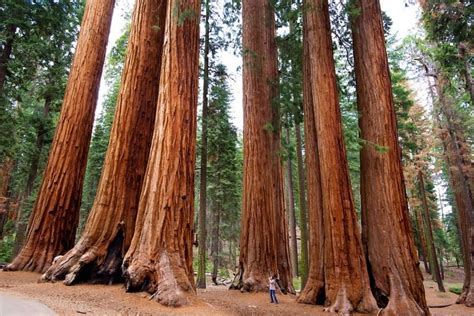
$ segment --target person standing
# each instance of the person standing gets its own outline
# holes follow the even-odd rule
[[[269,290],[270,294],[271,302],[272,303],[278,304],[278,301],[276,297],[277,275],[274,275],[269,278]]]

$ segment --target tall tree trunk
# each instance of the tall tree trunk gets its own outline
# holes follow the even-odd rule
[[[212,282],[216,285],[218,285],[217,279],[219,266],[220,262],[219,257],[220,259],[219,252],[219,245],[220,237],[219,239],[220,229],[220,214],[221,210],[220,205],[215,205],[212,209],[212,226],[211,235],[212,239],[211,244],[211,255],[213,264],[212,277]]]
[[[310,91],[310,99],[306,101],[308,107],[305,117],[305,121],[311,121],[307,126],[313,128],[305,130],[305,135],[311,135],[315,152],[308,152],[308,156],[312,155],[315,166],[308,165],[307,174],[314,173],[317,180],[315,190],[319,190],[319,203],[310,209],[310,218],[315,217],[319,221],[310,221],[319,225],[310,225],[310,248],[311,254],[310,271],[321,271],[321,265],[325,274],[310,274],[306,285],[299,297],[299,302],[316,304],[322,291],[324,291],[326,311],[347,314],[356,311],[370,313],[378,310],[375,300],[370,290],[370,283],[360,237],[350,181],[340,113],[331,37],[328,0],[305,1],[309,9],[305,11],[304,28],[304,40],[306,44],[305,71],[304,80],[309,83],[305,90]]]
[[[430,213],[426,196],[424,181],[424,177],[421,169],[418,173],[419,191],[421,196],[422,206],[424,213],[425,223],[426,227],[428,247],[429,253],[431,260],[430,259],[431,266],[433,270],[433,275],[438,285],[439,292],[445,292],[444,285],[442,279],[435,247],[432,229]]]
[[[410,223],[401,162],[401,152],[397,139],[396,119],[384,36],[379,0],[354,0],[351,19],[354,48],[354,52],[358,107],[360,115],[359,122],[361,137],[365,143],[361,151],[361,191],[363,239],[368,260],[374,294],[380,306],[384,307],[383,314],[424,315],[429,314],[424,291],[422,275],[420,271]]]
[[[244,176],[239,265],[239,283],[238,287],[246,291],[266,291],[268,279],[272,274],[279,274],[283,289],[292,292],[291,271],[288,250],[288,242],[287,227],[284,212],[282,166],[279,158],[280,136],[277,108],[273,103],[277,90],[277,68],[274,13],[269,0],[243,0],[243,38],[244,54],[243,73],[244,95]],[[271,171],[267,172],[270,165]]]
[[[54,257],[70,249],[74,244],[76,230],[78,223],[82,188],[97,98],[115,0],[108,0],[98,1],[88,0],[86,6],[75,55],[68,81],[58,125],[53,141],[44,176],[32,214],[25,244],[18,255],[11,264],[6,267],[10,270],[23,270],[43,272],[50,266]]]
[[[294,205],[293,182],[292,165],[291,158],[289,155],[286,164],[286,197],[288,216],[289,229],[290,237],[290,254],[292,269],[293,277],[298,277],[298,253],[297,248],[296,225],[295,210]],[[289,145],[290,139],[290,132],[289,128],[286,128],[286,141]]]
[[[63,280],[69,285],[76,282],[111,283],[121,280],[121,266],[124,255],[129,248],[135,227],[135,223],[141,190],[150,150],[158,96],[161,63],[166,9],[166,2],[159,0],[138,0],[135,5],[128,44],[125,64],[111,132],[110,140],[96,196],[87,222],[79,242],[47,271],[42,278],[46,280]]]
[[[210,0],[205,0],[205,26],[204,49],[203,89],[202,114],[201,149],[200,176],[199,216],[198,219],[198,234],[199,238],[198,245],[198,262],[197,285],[198,288],[206,288],[206,261],[207,229],[206,225],[207,183],[207,125],[209,78],[209,50],[210,40],[209,35]]]
[[[295,123],[296,146],[297,154],[298,181],[299,195],[300,224],[301,256],[301,269],[300,273],[301,277],[301,283],[302,289],[305,285],[307,280],[309,263],[308,260],[308,243],[307,224],[308,222],[307,215],[305,187],[305,177],[302,144],[301,129],[299,123]]]
[[[422,215],[422,211],[418,206],[415,210],[416,222],[418,229],[420,241],[420,248],[423,258],[423,263],[425,268],[425,272],[429,274],[431,274],[432,273],[429,265],[428,264],[428,253],[425,235],[425,231],[423,223]]]
[[[126,254],[123,265],[127,291],[145,290],[153,294],[153,298],[164,305],[179,306],[188,303],[187,294],[195,294],[192,261],[192,254],[194,207],[194,193],[196,122],[198,83],[200,0],[168,0],[164,29],[165,30],[159,94],[157,105],[157,111],[150,154],[140,199],[135,230],[130,248]]]
[[[0,97],[4,96],[3,95],[3,89],[5,82],[7,74],[7,67],[10,60],[16,31],[17,27],[12,24],[6,25],[6,41],[2,44],[3,48],[0,54]]]

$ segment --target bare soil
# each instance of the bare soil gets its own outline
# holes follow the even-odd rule
[[[165,307],[149,299],[149,295],[145,293],[126,293],[121,285],[114,286],[81,284],[72,286],[66,286],[61,283],[38,283],[39,274],[24,272],[0,272],[0,292],[12,294],[22,297],[36,300],[46,305],[60,315],[77,315],[86,314],[115,315],[119,314],[132,315],[258,315],[331,315],[323,312],[322,306],[296,304],[296,296],[288,295],[277,295],[280,302],[278,305],[270,304],[268,294],[264,293],[241,293],[237,291],[231,291],[223,286],[210,286],[205,290],[197,290],[197,296],[191,297],[191,305],[179,308],[171,308]],[[441,293],[437,291],[435,283],[430,279],[429,275],[425,275],[425,287],[429,306],[453,304],[447,307],[431,309],[432,315],[474,315],[474,310],[454,303],[458,295],[451,293]],[[462,272],[455,270],[451,273],[446,273],[446,288],[453,286],[459,286],[462,282]]]

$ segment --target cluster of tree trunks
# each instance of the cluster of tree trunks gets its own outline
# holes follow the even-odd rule
[[[268,277],[278,274],[283,291],[294,292],[292,284],[292,276],[288,245],[288,231],[284,207],[283,170],[279,155],[280,145],[280,127],[278,109],[274,102],[278,92],[278,80],[275,23],[275,13],[269,0],[243,0],[243,75],[244,97],[244,159],[243,196],[238,284],[237,288],[246,291],[267,291]]]
[[[355,311],[371,313],[379,310],[370,289],[370,283],[360,237],[350,183],[339,104],[331,37],[328,2],[327,0],[306,1],[309,9],[304,14],[304,83],[305,129],[307,156],[308,198],[310,233],[310,264],[308,282],[297,300],[304,303],[323,303],[328,306],[327,311],[345,314]]]
[[[153,294],[154,299],[165,305],[178,306],[188,303],[188,295],[195,293],[192,260],[193,224],[194,212],[194,183],[195,161],[196,123],[198,83],[199,33],[200,0],[168,0],[166,10],[164,27],[165,31],[159,93],[151,149],[140,199],[134,235],[129,249],[125,256],[123,267],[127,291],[145,290]]]
[[[130,245],[134,230],[139,200],[150,148],[157,104],[164,30],[164,22],[167,4],[160,0],[138,0],[134,9],[124,69],[107,153],[95,200],[83,233],[78,243],[59,260],[54,263],[42,277],[46,280],[56,280],[65,279],[66,285],[78,281],[108,283],[120,280],[122,260]]]
[[[78,222],[82,188],[97,98],[104,60],[115,0],[105,0],[103,1],[87,1],[81,31],[65,94],[61,113],[40,190],[31,215],[25,244],[13,262],[6,267],[10,270],[25,270],[43,272],[51,265],[54,257],[65,252],[74,245],[75,235]]]

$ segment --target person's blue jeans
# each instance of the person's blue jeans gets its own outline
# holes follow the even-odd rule
[[[271,289],[270,288],[270,293],[271,303],[275,303],[278,304],[278,301],[276,297],[276,291]]]

